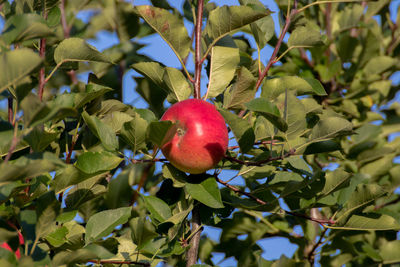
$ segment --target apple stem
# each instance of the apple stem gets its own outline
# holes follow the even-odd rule
[[[195,233],[190,240],[190,247],[188,251],[187,252],[187,261],[186,266],[189,267],[197,263],[198,252],[201,234],[202,230],[199,206],[195,204],[193,209],[192,212],[192,227],[191,232]]]
[[[200,99],[200,95],[201,75],[202,66],[201,53],[201,42],[202,22],[203,12],[204,0],[199,0],[198,2],[197,9],[197,13],[195,29],[195,73],[194,94],[194,98],[199,99]]]

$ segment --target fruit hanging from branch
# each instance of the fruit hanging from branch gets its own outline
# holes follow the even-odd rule
[[[213,105],[205,101],[197,99],[189,99],[177,103],[171,106],[160,119],[164,121],[171,121],[175,124],[167,135],[169,139],[161,148],[163,154],[175,167],[183,171],[193,174],[200,174],[214,167],[224,156],[227,149],[229,139],[226,125],[223,118]]]

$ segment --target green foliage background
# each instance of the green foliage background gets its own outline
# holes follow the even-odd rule
[[[157,149],[172,123],[158,121],[168,105],[192,97],[194,75],[184,65],[194,51],[191,35],[184,26],[183,19],[193,23],[198,1],[185,1],[183,15],[164,1],[152,1],[153,6],[135,6],[125,1],[29,0],[1,1],[0,5],[5,24],[0,39],[0,92],[9,109],[0,111],[0,242],[7,242],[13,250],[20,249],[23,256],[19,259],[10,251],[0,247],[0,266],[74,266],[88,263],[119,266],[116,262],[128,262],[154,266],[163,261],[171,265],[185,265],[185,253],[193,236],[189,223],[193,209],[200,211],[202,224],[222,229],[220,240],[216,241],[203,236],[200,242],[199,259],[203,265],[213,265],[212,252],[219,252],[236,259],[239,266],[309,266],[318,262],[323,266],[366,266],[399,263],[400,196],[396,190],[400,185],[400,165],[394,160],[400,153],[400,138],[393,136],[400,131],[400,104],[394,100],[399,88],[390,79],[400,68],[400,11],[393,22],[389,15],[389,0],[318,4],[313,1],[276,1],[281,11],[283,33],[290,33],[285,41],[276,36],[270,10],[257,0],[240,0],[241,6],[218,6],[212,3],[205,3],[201,56],[206,66],[208,100],[215,104],[229,126],[234,144],[215,170],[196,177],[181,172],[163,160]],[[182,64],[181,70],[166,66],[140,53],[140,38],[159,33]],[[292,258],[282,257],[274,262],[261,257],[262,249],[256,241],[277,236],[283,237],[299,247]],[[122,77],[131,68],[144,76],[136,79],[136,91],[149,106],[145,109],[122,103]],[[119,43],[100,53],[86,42],[102,30],[118,33]],[[276,47],[276,55],[264,66],[265,59],[251,56],[266,46]],[[75,16],[80,10],[96,10],[87,24]],[[78,81],[76,74],[90,72],[87,83]],[[24,236],[24,244],[18,244],[18,231]],[[231,186],[242,177],[245,185]],[[257,47],[251,47],[248,38],[254,38]],[[68,86],[70,91],[61,93],[62,86]],[[293,232],[295,227],[301,227],[301,234]]]

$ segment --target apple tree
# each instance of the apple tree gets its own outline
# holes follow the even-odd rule
[[[173,266],[203,266],[224,265],[224,259],[234,260],[238,266],[380,266],[400,263],[400,190],[400,137],[400,106],[398,102],[400,58],[400,12],[396,1],[384,0],[375,1],[241,0],[229,6],[206,0],[184,0],[179,7],[174,1],[150,0],[148,5],[137,5],[128,1],[50,0],[0,0],[0,13],[3,24],[0,44],[0,266],[155,266],[164,263]],[[183,134],[175,127],[179,122],[159,121],[169,106],[191,98],[202,99],[212,105],[224,119],[229,133],[229,145],[221,160],[208,171],[198,174],[183,172],[159,151],[176,134]],[[141,39],[158,34],[181,64],[175,68],[141,52],[145,45]],[[263,256],[269,246],[261,246],[260,241],[281,237],[296,246],[295,252],[289,256],[285,248],[273,259]],[[101,51],[88,43],[104,32],[117,35],[118,42]],[[137,96],[144,105],[127,103],[126,94]],[[208,227],[220,232],[220,237],[210,236]],[[126,88],[126,80],[133,80],[134,86]],[[216,252],[223,256],[222,261],[215,261]]]

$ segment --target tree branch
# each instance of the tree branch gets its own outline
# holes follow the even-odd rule
[[[7,163],[10,159],[13,153],[17,146],[18,142],[17,132],[18,130],[18,123],[15,123],[14,128],[14,132],[10,147],[6,156],[4,160],[4,163]]]
[[[400,202],[400,196],[397,197],[397,198],[393,200],[386,203],[380,204],[381,205],[376,205],[374,208],[374,210],[377,210],[387,206],[395,204],[399,202]]]
[[[14,125],[14,123],[13,116],[14,118],[13,109],[13,99],[12,97],[8,97],[8,122],[13,125]]]
[[[202,66],[201,53],[201,38],[202,24],[203,10],[204,0],[200,0],[198,1],[196,22],[195,31],[195,73],[194,94],[194,98],[199,99],[200,99],[200,95],[201,75]]]
[[[321,233],[319,237],[319,239],[313,246],[311,250],[308,254],[307,258],[311,265],[315,264],[314,263],[315,254],[315,250],[320,246],[324,237],[326,233],[329,228],[324,228],[324,229]]]
[[[187,253],[186,258],[187,256],[187,261],[186,266],[189,267],[195,264],[196,264],[198,256],[198,252],[201,234],[202,230],[201,228],[201,224],[199,206],[195,205],[192,211],[192,227],[191,231],[195,233],[191,239],[190,242],[190,247]]]
[[[88,263],[105,264],[120,264],[118,265],[127,264],[131,264],[143,266],[148,267],[152,266],[150,265],[152,264],[145,262],[131,261],[127,261],[109,260],[89,260]]]
[[[289,28],[291,21],[291,16],[297,11],[293,10],[292,10],[290,14],[286,17],[286,21],[284,27],[281,32],[277,43],[273,52],[271,56],[267,65],[259,77],[256,84],[255,88],[258,89],[260,86],[264,78],[267,74],[272,65],[275,63],[275,60],[283,41],[284,37],[286,34]]]
[[[264,160],[256,161],[257,162],[246,161],[240,160],[236,158],[228,156],[223,157],[231,162],[235,162],[246,166],[261,166],[267,163],[274,161],[281,160],[290,156],[294,155],[296,151],[297,150],[293,149],[288,152],[280,156],[274,157],[270,157]]]
[[[45,66],[44,66],[40,69],[39,73],[38,88],[39,90],[38,95],[41,102],[43,98],[43,96],[44,88],[46,83],[45,78]],[[42,38],[40,39],[39,50],[39,55],[44,61],[45,57],[46,43],[46,38]],[[43,16],[46,21],[47,18],[47,12],[45,8],[44,8],[43,12]]]
[[[63,30],[64,37],[65,39],[70,38],[70,32],[71,28],[67,23],[65,11],[65,0],[61,0],[59,5],[61,16],[61,22]],[[73,84],[79,83],[78,82],[78,78],[77,80],[76,74],[74,70],[72,70],[67,73],[69,76]]]
[[[248,197],[253,200],[262,205],[267,205],[268,203],[250,193],[241,190],[236,187],[231,185],[226,182],[223,181],[216,176],[215,177],[216,181],[230,189],[236,193],[247,196]],[[324,226],[324,224],[335,224],[336,222],[331,219],[325,220],[327,219],[320,219],[311,217],[304,214],[302,214],[281,209],[283,212],[289,215],[305,219],[316,222]]]

